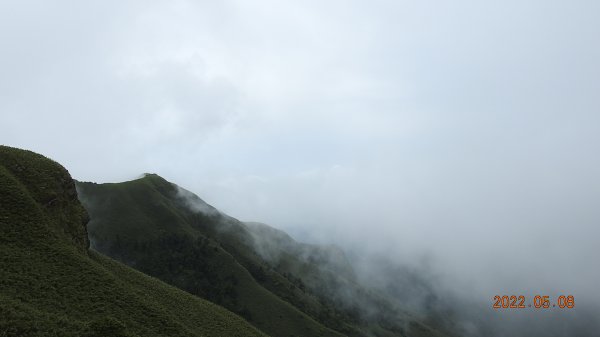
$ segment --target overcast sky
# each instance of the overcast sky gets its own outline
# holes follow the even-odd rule
[[[242,220],[263,221],[306,238],[328,242],[355,243],[411,261],[427,255],[449,279],[457,279],[485,295],[553,291],[580,294],[579,301],[598,300],[600,244],[600,60],[600,2],[571,0],[493,1],[304,1],[50,1],[0,0],[0,143],[41,152],[65,165],[77,180],[112,182],[132,179],[144,172],[155,172],[193,191],[214,206]]]

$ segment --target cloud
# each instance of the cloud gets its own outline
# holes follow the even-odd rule
[[[3,1],[0,5],[0,143],[39,151],[63,163],[78,180],[121,181],[146,172],[156,172],[196,193],[221,210],[238,218],[269,223],[311,240],[326,241],[388,255],[409,265],[426,255],[455,290],[485,304],[492,293],[566,291],[589,303],[600,303],[595,287],[600,277],[592,259],[600,253],[596,244],[600,187],[598,172],[600,85],[598,4],[587,1],[506,1],[493,4],[467,0],[449,3],[390,1],[359,2],[273,1],[205,1],[84,3],[29,1]]]

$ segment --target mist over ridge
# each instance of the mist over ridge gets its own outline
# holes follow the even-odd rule
[[[262,223],[240,221],[215,208],[191,192],[173,183],[174,200],[190,211],[210,217],[224,218],[225,223],[216,227],[218,233],[239,232],[236,226],[243,225],[243,241],[256,249],[260,256],[274,266],[280,265],[289,254],[324,271],[340,275],[345,274],[344,278],[362,286],[376,297],[382,296],[390,304],[408,317],[419,320],[457,336],[503,336],[509,334],[513,336],[586,336],[599,327],[595,319],[599,306],[588,297],[577,301],[577,310],[535,310],[515,312],[492,309],[490,302],[493,295],[482,297],[477,287],[466,284],[464,280],[456,277],[440,264],[441,258],[431,253],[406,257],[389,254],[398,251],[385,246],[375,249],[367,239],[353,242],[340,240],[334,236],[325,235],[315,228],[311,234],[290,235],[283,231]],[[377,303],[355,302],[352,287],[346,288],[349,284],[336,284],[334,280],[320,279],[315,286],[323,289],[327,294],[351,306],[358,305],[359,315],[366,318],[385,314]],[[548,294],[555,298],[566,293],[548,286],[544,293],[528,289],[523,281],[520,289],[521,293]],[[79,190],[86,206],[98,203],[88,198],[92,194]],[[166,182],[158,175],[152,173],[151,178]],[[291,275],[297,275],[297,271],[291,270]],[[94,234],[92,229],[91,238],[94,242]],[[500,287],[510,288],[497,282]]]

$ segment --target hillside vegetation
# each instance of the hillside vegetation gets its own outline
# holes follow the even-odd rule
[[[243,264],[252,263],[256,272],[266,272],[268,266],[260,261],[259,255],[253,254],[244,237],[251,237],[244,227],[237,228],[239,222],[220,213],[196,197],[155,175],[147,175],[143,178],[125,183],[109,184],[77,183],[82,201],[91,214],[92,220],[88,226],[94,247],[104,253],[128,264],[141,271],[194,294],[219,304],[241,315],[257,327],[273,336],[342,336],[328,329],[286,301],[261,286]],[[235,233],[236,241],[217,240],[228,233]],[[202,213],[193,211],[194,206],[204,208]],[[284,283],[286,279],[279,275],[277,282]],[[289,281],[287,287],[294,287]]]
[[[245,318],[259,329],[273,336],[404,336],[427,337],[445,335],[415,319],[379,296],[364,289],[355,279],[352,268],[341,250],[332,246],[326,247],[298,243],[282,232],[263,224],[241,222],[220,212],[192,193],[154,174],[146,174],[142,178],[122,183],[99,184],[88,182],[77,182],[81,199],[92,218],[88,226],[92,246],[99,251],[188,292],[222,305]]]
[[[86,234],[87,213],[78,201],[74,183],[67,171],[57,163],[32,152],[0,146],[0,336],[81,336],[96,337],[131,336],[267,336],[238,316],[221,307],[152,278],[88,249],[89,242]]]

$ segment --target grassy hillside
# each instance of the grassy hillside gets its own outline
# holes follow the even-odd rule
[[[237,221],[221,214],[198,198],[155,175],[147,175],[143,178],[125,183],[109,184],[77,183],[82,200],[92,217],[88,226],[94,247],[110,256],[125,262],[139,270],[194,294],[215,302],[241,315],[261,330],[274,336],[342,336],[325,327],[286,301],[261,286],[243,264],[247,262],[237,258],[241,255],[256,261],[253,265],[257,271],[268,268],[250,248],[246,242],[250,235]],[[236,241],[218,239],[227,234],[233,227]],[[202,207],[204,212],[193,212],[194,207]]]
[[[244,223],[219,212],[195,195],[153,174],[148,174],[139,179],[122,183],[101,184],[89,183],[77,183],[82,202],[92,217],[88,228],[93,247],[144,272],[187,291],[215,302],[241,315],[261,330],[275,336],[313,336],[342,334],[349,336],[439,336],[443,335],[403,313],[376,296],[362,289],[354,278],[352,269],[341,251],[335,248],[298,244],[284,233],[265,225]]]
[[[256,250],[274,270],[293,279],[300,280],[305,288],[320,298],[322,302],[346,314],[346,320],[358,326],[364,335],[385,336],[445,336],[442,333],[422,322],[409,313],[403,310],[400,304],[388,300],[382,295],[361,285],[355,276],[353,269],[342,250],[335,246],[326,246],[306,244],[295,241],[284,232],[263,224],[250,222],[246,224],[254,239],[254,246]]]
[[[58,164],[40,155],[27,151],[0,146],[0,336],[91,336],[266,336],[238,316],[223,308],[163,283],[88,249],[86,230],[87,214],[78,201],[73,181],[66,170]]]

